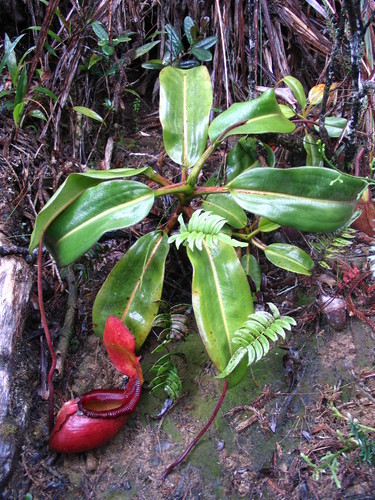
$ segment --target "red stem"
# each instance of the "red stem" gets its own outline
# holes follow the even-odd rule
[[[37,269],[37,277],[38,299],[40,314],[43,328],[45,336],[52,359],[50,370],[48,374],[48,378],[49,402],[49,430],[51,431],[53,427],[54,423],[54,389],[53,385],[52,378],[56,365],[56,355],[53,347],[50,333],[44,307],[42,287],[42,258],[43,238],[41,237],[39,244],[38,254]]]
[[[185,459],[188,454],[208,429],[213,422],[218,412],[221,407],[226,394],[228,384],[227,380],[225,380],[223,389],[221,395],[217,404],[209,420],[199,433],[193,440],[178,459],[166,468],[162,475],[158,478],[163,481],[165,480],[167,476],[171,473],[173,469],[177,466]]]

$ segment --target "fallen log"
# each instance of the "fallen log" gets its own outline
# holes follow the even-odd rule
[[[0,259],[0,489],[7,483],[16,464],[23,439],[30,402],[30,397],[23,393],[22,402],[16,394],[20,391],[17,381],[17,370],[19,366],[19,355],[17,346],[24,327],[27,314],[27,309],[32,283],[32,273],[29,266],[21,257],[7,256]]]

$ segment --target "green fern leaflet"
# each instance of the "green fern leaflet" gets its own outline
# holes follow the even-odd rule
[[[216,378],[225,378],[236,368],[243,358],[247,356],[248,360],[248,366],[258,361],[267,354],[271,347],[270,342],[276,342],[279,336],[285,340],[285,330],[291,330],[291,326],[297,325],[295,321],[292,317],[286,316],[281,316],[277,307],[271,303],[267,303],[272,313],[272,314],[265,311],[258,311],[250,315],[241,328],[235,332],[232,340],[233,344],[238,344],[239,347],[229,361],[227,367]]]
[[[177,248],[179,248],[181,244],[187,244],[193,252],[195,247],[199,250],[202,250],[203,240],[211,248],[216,245],[219,240],[232,246],[247,247],[247,243],[238,241],[233,239],[223,231],[223,226],[227,223],[226,219],[220,216],[212,214],[211,212],[198,209],[192,216],[187,227],[185,224],[181,213],[178,219],[180,223],[180,233],[173,235],[168,239],[168,243],[172,243],[175,242]]]

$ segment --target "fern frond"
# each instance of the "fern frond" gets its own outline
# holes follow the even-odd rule
[[[182,382],[178,374],[177,367],[172,361],[172,353],[168,353],[163,356],[151,367],[151,371],[156,372],[155,378],[150,382],[149,386],[152,392],[157,392],[163,389],[174,402],[182,394]]]
[[[285,339],[285,330],[291,330],[291,326],[297,325],[295,321],[292,317],[286,316],[281,316],[277,307],[273,303],[268,304],[272,314],[265,311],[259,311],[251,314],[240,329],[235,332],[232,339],[232,343],[239,346],[229,361],[227,366],[217,378],[225,378],[235,369],[242,360],[246,357],[248,366],[258,361],[266,355],[271,348],[271,344],[277,341],[279,337]]]
[[[196,248],[201,251],[203,247],[203,240],[211,248],[221,241],[232,246],[248,247],[247,243],[238,241],[233,239],[222,231],[223,227],[227,222],[225,218],[215,215],[210,212],[200,209],[194,212],[187,226],[185,224],[183,220],[182,214],[177,218],[180,223],[180,232],[169,237],[168,243],[172,243],[175,242],[177,249],[183,244],[188,245],[192,252]]]
[[[319,255],[318,264],[325,268],[332,268],[326,261],[329,260],[333,261],[337,259],[340,254],[344,253],[347,248],[352,245],[356,232],[353,228],[344,226],[344,227],[334,232],[324,235],[316,236],[314,240],[310,241],[310,245]]]
[[[173,306],[167,311],[159,314],[154,318],[152,326],[155,328],[162,328],[162,330],[158,336],[158,340],[163,342],[156,348],[155,352],[162,350],[163,347],[174,339],[179,340],[184,339],[189,333],[189,323],[190,321],[188,316],[191,306],[188,304],[180,304]]]

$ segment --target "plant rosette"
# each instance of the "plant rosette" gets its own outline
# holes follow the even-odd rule
[[[139,402],[143,380],[142,370],[139,362],[139,358],[135,356],[135,342],[134,337],[119,318],[112,316],[107,319],[103,339],[104,345],[111,360],[119,371],[130,378],[124,390],[104,389],[96,389],[65,403],[58,413],[55,425],[50,433],[49,446],[51,450],[62,453],[76,453],[86,451],[100,446],[107,442],[122,429]]]

